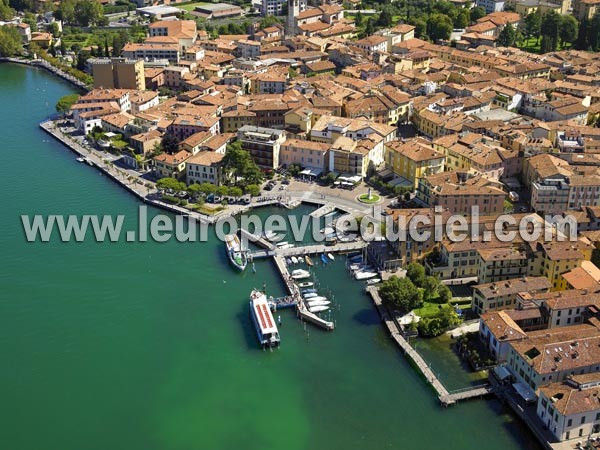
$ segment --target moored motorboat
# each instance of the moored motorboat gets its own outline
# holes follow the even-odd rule
[[[324,264],[326,265],[328,262],[328,258],[324,255],[326,254],[321,254],[320,256],[323,263]]]
[[[316,313],[325,311],[329,309],[329,306],[323,305],[316,305],[314,306],[309,306],[308,309],[311,313]]]
[[[226,234],[225,237],[226,250],[228,258],[230,262],[233,266],[239,270],[243,271],[247,265],[247,257],[246,252],[242,249],[242,245],[237,235],[235,234]]]
[[[299,263],[304,263],[304,258],[302,256],[298,256],[297,258]]]
[[[307,255],[306,257],[305,255],[305,261],[308,266],[313,266],[313,262],[311,258]]]
[[[267,298],[265,294],[255,289],[251,292],[249,304],[251,317],[257,333],[258,340],[263,347],[277,347],[280,343],[280,338],[276,324],[268,304]]]
[[[381,282],[381,279],[379,278],[375,278],[371,279],[368,279],[367,281],[367,285],[373,285]]]
[[[310,273],[307,271],[302,269],[298,269],[293,271],[292,271],[291,275],[293,279],[297,279],[296,280],[308,278],[310,277]]]
[[[312,282],[302,282],[297,285],[301,288],[308,288],[313,286],[315,284]]]
[[[360,271],[356,273],[355,274],[355,279],[358,280],[366,280],[370,278],[373,278],[377,276],[377,273],[375,272],[364,271]]]
[[[300,292],[303,294],[315,293],[318,291],[315,289],[304,289]]]
[[[327,257],[331,260],[333,261],[335,259],[333,254],[331,253],[327,253]]]
[[[298,260],[296,256],[291,256],[291,260],[293,264],[297,264],[298,262]]]
[[[326,301],[327,299],[326,297],[320,296],[316,295],[318,296],[312,297],[307,301],[311,302],[322,301]]]
[[[318,293],[314,292],[310,292],[312,293],[307,293],[302,296],[306,299],[315,298],[313,297],[318,297]]]
[[[309,307],[322,306],[326,306],[330,304],[331,304],[331,302],[326,300],[308,300],[307,303]]]

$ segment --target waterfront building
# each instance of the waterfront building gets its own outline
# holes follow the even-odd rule
[[[188,184],[199,183],[211,183],[217,185],[221,184],[221,163],[225,155],[222,153],[218,153],[207,151],[203,151],[194,155],[187,159],[185,168],[186,174],[186,183]]]
[[[186,161],[192,156],[189,152],[182,150],[174,154],[163,153],[153,158],[154,169],[154,173],[157,178],[171,177],[180,180],[184,180],[186,173]]]
[[[272,170],[277,169],[280,165],[280,147],[285,142],[286,138],[285,132],[281,130],[246,125],[238,130],[238,140],[244,149],[249,151],[254,161],[261,169],[268,170]]]
[[[444,155],[436,151],[429,141],[419,138],[409,140],[403,141],[392,141],[385,144],[385,157],[387,167],[391,169],[395,175],[402,177],[412,183],[416,189],[419,179],[426,176],[443,172],[445,159]]]
[[[327,170],[328,164],[329,145],[322,143],[288,138],[280,147],[280,156],[279,161],[281,165],[287,167],[293,164],[313,170],[316,174],[323,173]]]
[[[513,278],[500,282],[479,283],[473,287],[472,310],[479,315],[492,311],[516,308],[518,294],[522,292],[526,292],[532,295],[539,293],[543,293],[548,292],[551,287],[550,281],[545,277],[530,277]]]

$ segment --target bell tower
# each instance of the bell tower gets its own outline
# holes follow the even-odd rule
[[[287,22],[286,27],[286,34],[288,37],[292,37],[296,35],[296,31],[295,18],[300,12],[299,0],[287,0],[288,10]]]

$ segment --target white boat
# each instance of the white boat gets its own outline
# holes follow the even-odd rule
[[[312,282],[302,282],[297,285],[301,288],[308,288],[313,286],[315,284]]]
[[[291,260],[293,264],[297,264],[298,262],[298,260],[296,256],[291,256]]]
[[[335,234],[336,232],[334,228],[330,227],[326,227],[320,230],[321,235],[322,234],[327,235]]]
[[[79,157],[75,159],[77,160],[77,161],[81,163],[85,162],[85,158],[81,157]]]
[[[262,233],[264,238],[268,240],[268,241],[272,241],[277,238],[278,234],[271,230],[266,230],[266,231]]]
[[[307,301],[307,303],[309,307],[322,306],[326,306],[330,304],[332,302],[325,300],[314,300],[316,301],[311,300],[309,301]]]
[[[379,278],[375,278],[367,280],[367,285],[373,285],[381,282],[381,279]]]
[[[360,270],[360,264],[352,264],[349,266],[350,270],[351,270],[355,271]]]
[[[304,258],[302,256],[298,256],[297,258],[299,263],[304,263]]]
[[[236,234],[229,234],[225,236],[226,252],[229,260],[233,266],[242,271],[246,268],[247,264],[247,259],[246,252],[242,248],[241,242]]]
[[[317,290],[315,289],[305,289],[301,291],[302,294],[317,293]]]
[[[315,298],[313,297],[318,297],[318,293],[314,292],[315,293],[311,292],[312,293],[307,293],[302,296],[306,299]]]
[[[310,273],[307,271],[302,269],[298,269],[293,271],[292,271],[291,275],[293,279],[297,279],[296,280],[308,278],[310,277]]]
[[[335,259],[333,254],[331,253],[327,253],[327,257],[331,260],[333,261]]]
[[[251,317],[257,333],[258,340],[263,347],[277,347],[280,343],[280,338],[275,320],[268,305],[267,298],[265,294],[255,289],[251,292],[249,304]]]
[[[317,295],[307,300],[310,302],[322,301],[326,301],[327,299],[326,297],[320,296]]]
[[[317,305],[310,307],[309,305],[308,310],[313,313],[321,312],[325,311],[329,309],[329,306],[323,305]]]
[[[373,278],[377,276],[377,272],[361,271],[355,274],[355,279],[358,280],[366,280],[370,278]]]
[[[287,241],[283,241],[276,244],[276,247],[280,249],[283,248],[287,248],[288,245],[289,247],[289,243]]]

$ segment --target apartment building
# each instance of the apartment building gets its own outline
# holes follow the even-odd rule
[[[395,175],[400,176],[411,182],[416,189],[419,178],[443,172],[445,159],[444,154],[436,151],[428,141],[420,138],[415,138],[404,141],[392,141],[385,144],[385,153],[386,165],[392,170]]]
[[[174,154],[163,153],[153,158],[154,169],[154,173],[157,178],[171,177],[182,181],[185,179],[186,171],[186,161],[192,156],[189,152],[182,150]]]
[[[259,167],[264,170],[272,170],[277,169],[280,165],[280,149],[286,138],[285,132],[281,130],[246,125],[238,130],[238,139],[245,150],[249,151],[252,158]]]
[[[473,286],[473,291],[472,310],[479,315],[492,311],[498,311],[516,307],[518,294],[522,292],[533,294],[548,292],[551,287],[550,281],[545,277],[522,277],[520,278],[514,278],[499,282],[480,283],[477,285]]]
[[[280,146],[280,164],[287,167],[293,164],[301,167],[310,169],[317,173],[322,173],[327,171],[329,160],[328,154],[330,146],[327,144],[310,141],[294,139],[288,139]]]
[[[477,272],[478,282],[482,284],[493,283],[526,276],[528,269],[528,255],[524,249],[512,247],[504,247],[502,248],[482,248],[478,249],[478,268]]]
[[[146,89],[144,71],[144,64],[143,60],[132,60],[125,58],[96,58],[88,61],[92,68],[92,73],[94,80],[94,88],[123,89],[128,89],[144,91]]]
[[[222,153],[217,153],[209,151],[202,151],[190,157],[186,162],[185,170],[186,174],[186,184],[203,183],[211,183],[217,185],[219,185],[221,181],[221,164],[225,155]]]

